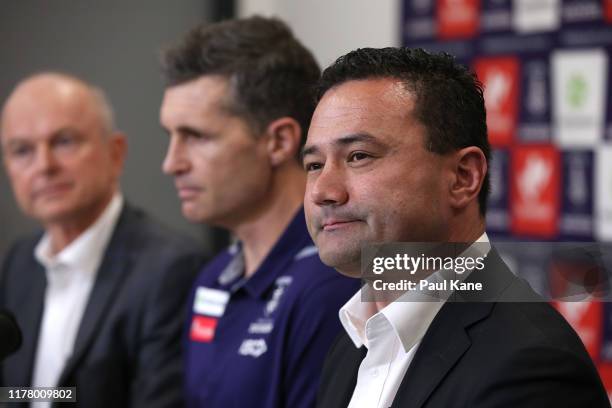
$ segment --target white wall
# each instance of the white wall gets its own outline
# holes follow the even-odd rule
[[[254,14],[279,17],[289,24],[295,34],[314,54],[321,65],[325,67],[341,55],[353,49],[364,47],[375,47],[396,46],[400,45],[401,38],[400,33],[401,14],[400,0],[237,0],[237,12],[239,17],[245,17]]]

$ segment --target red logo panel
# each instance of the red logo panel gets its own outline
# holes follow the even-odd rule
[[[484,96],[487,113],[487,122],[489,141],[493,147],[507,147],[512,143],[517,125],[519,90],[519,60],[514,57],[502,57],[500,58],[481,58],[476,60],[474,67],[477,75],[484,87]]]
[[[607,23],[612,23],[612,0],[603,0],[604,4],[603,3],[604,11],[604,18]]]
[[[437,19],[438,35],[440,39],[468,38],[475,36],[478,30],[480,0],[437,0]]]
[[[214,338],[216,328],[218,321],[218,319],[194,315],[192,321],[190,332],[190,340],[198,342],[211,342]]]
[[[603,306],[602,302],[596,301],[579,301],[575,302],[571,301],[552,302],[552,304],[563,316],[574,329],[584,344],[591,358],[596,361],[599,359],[602,336],[602,330]]]
[[[560,153],[553,145],[527,145],[516,147],[512,150],[511,167],[510,215],[511,219],[511,229],[514,234],[535,236],[545,238],[554,238],[558,231],[558,223],[560,200]]]

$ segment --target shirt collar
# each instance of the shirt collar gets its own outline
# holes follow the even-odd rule
[[[120,215],[124,200],[120,193],[116,193],[98,219],[72,242],[60,252],[53,256],[50,237],[46,232],[37,245],[34,252],[35,258],[44,266],[47,271],[56,269],[59,267],[86,272],[91,271],[95,272],[95,267],[101,260],[105,249],[111,237],[112,233]]]
[[[236,280],[244,275],[244,259],[240,243],[233,244],[230,250],[230,254],[235,254],[232,259],[219,276],[218,283],[223,286],[231,285],[235,291],[243,287],[252,297],[261,297],[264,293],[276,280],[286,268],[304,248],[312,245],[312,241],[307,231],[303,208],[300,208],[262,263],[250,278],[244,281]]]
[[[391,303],[378,312],[374,302],[361,302],[362,291],[368,289],[364,286],[340,309],[339,314],[340,320],[345,330],[357,348],[368,345],[366,331],[369,326],[381,321],[386,320],[401,343],[405,352],[409,351],[413,346],[421,340],[429,326],[444,303],[444,300],[436,301],[420,301],[410,300],[411,297],[418,297],[418,291],[407,292],[399,299]],[[486,256],[491,248],[489,239],[485,231],[475,242],[481,243],[476,246],[472,245],[464,252],[472,256]],[[465,279],[469,273],[464,273],[461,279]],[[432,276],[433,280],[440,276]]]

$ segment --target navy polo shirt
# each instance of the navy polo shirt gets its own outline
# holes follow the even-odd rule
[[[341,330],[338,314],[339,309],[359,288],[359,280],[346,278],[322,263],[306,229],[303,210],[300,210],[256,272],[248,279],[243,278],[244,267],[240,245],[235,245],[218,256],[200,273],[191,295],[186,340],[186,398],[188,407],[244,407],[289,408],[313,407],[324,359],[332,342]]]

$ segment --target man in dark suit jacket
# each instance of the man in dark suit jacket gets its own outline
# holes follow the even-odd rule
[[[24,212],[42,223],[45,232],[19,243],[7,254],[0,277],[0,306],[13,312],[23,333],[23,344],[19,350],[2,362],[0,380],[1,386],[47,386],[76,387],[77,407],[173,407],[182,405],[182,368],[180,341],[188,292],[203,260],[193,242],[164,228],[140,211],[124,203],[117,186],[125,150],[125,138],[113,130],[111,110],[100,91],[75,78],[57,74],[39,74],[20,83],[8,99],[2,114],[1,138],[5,165],[17,200]]]
[[[327,357],[318,398],[318,407],[543,407],[608,407],[608,398],[594,366],[580,340],[563,318],[525,283],[510,272],[489,243],[485,230],[486,199],[489,188],[487,169],[490,154],[482,87],[473,74],[445,54],[431,54],[416,48],[359,49],[341,57],[322,73],[318,101],[302,156],[308,176],[305,204],[307,223],[323,261],[347,276],[361,276],[361,247],[370,243],[403,242],[466,243],[469,251],[477,251],[485,261],[467,273],[467,277],[451,269],[451,276],[474,286],[449,292],[438,301],[392,301],[388,292],[376,294],[375,284],[366,287],[375,295],[364,302],[357,293],[339,312],[345,331],[333,345]],[[407,298],[435,293],[421,287],[401,295]],[[414,281],[430,282],[443,276],[440,271]]]

